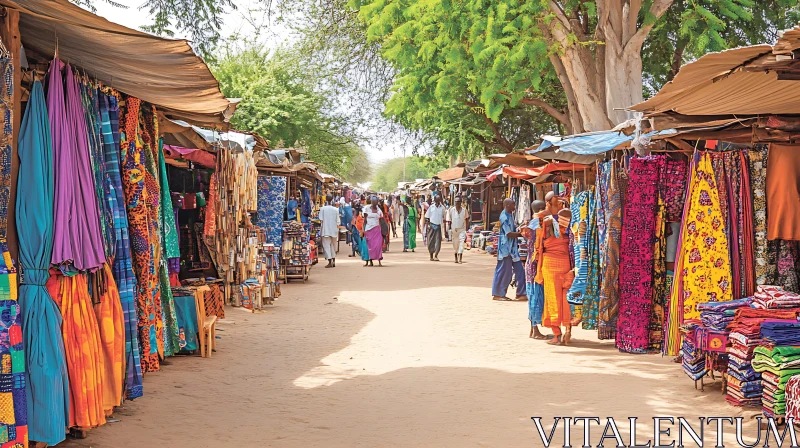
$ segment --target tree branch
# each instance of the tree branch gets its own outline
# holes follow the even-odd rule
[[[535,106],[541,109],[559,122],[567,126],[571,125],[570,124],[568,115],[544,101],[540,99],[536,98],[522,98],[521,103]]]
[[[675,0],[654,0],[649,12],[656,18],[651,24],[642,26],[631,38],[628,42],[623,45],[623,48],[627,48],[630,45],[638,51],[641,49],[644,41],[655,24],[655,23],[666,11],[672,4]]]
[[[554,14],[558,20],[566,30],[572,30],[572,27],[569,20],[564,11],[554,0],[548,0],[548,4],[550,9]]]
[[[673,54],[671,64],[670,70],[667,75],[666,81],[668,82],[672,81],[677,74],[680,69],[682,65],[683,55],[685,49],[688,44],[688,39],[684,38],[679,38],[676,43],[676,47]]]

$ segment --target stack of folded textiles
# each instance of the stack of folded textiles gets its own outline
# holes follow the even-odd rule
[[[768,320],[761,324],[761,334],[762,338],[771,345],[778,347],[785,346],[800,346],[800,322],[787,320]]]
[[[721,331],[725,331],[734,318],[736,309],[749,306],[753,298],[744,298],[742,299],[725,302],[710,302],[698,304],[697,307],[701,314],[701,321],[704,327],[714,330]]]
[[[793,418],[795,422],[800,422],[800,375],[791,377],[787,383],[785,392],[786,404],[786,418]]]
[[[683,368],[686,374],[691,378],[696,381],[705,376],[707,372],[705,356],[704,352],[697,347],[696,336],[696,325],[681,329],[685,334],[682,345],[681,351]]]
[[[760,406],[762,397],[761,375],[753,369],[751,363],[755,347],[761,342],[758,336],[752,337],[748,335],[732,331],[729,335],[729,344],[727,348],[728,360],[726,399],[729,403],[735,406]]]
[[[762,346],[756,347],[752,365],[755,370],[761,373],[763,390],[762,401],[762,410],[766,416],[777,417],[786,415],[786,385],[792,377],[800,374],[800,347],[790,346]]]
[[[800,295],[786,290],[778,286],[762,285],[757,288],[752,305],[753,308],[770,309],[778,309],[800,307]]]

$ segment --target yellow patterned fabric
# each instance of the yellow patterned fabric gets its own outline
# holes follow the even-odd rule
[[[723,218],[710,156],[705,152],[700,158],[693,173],[690,188],[690,204],[683,223],[681,251],[678,256],[680,267],[680,278],[675,281],[681,284],[673,288],[673,293],[682,293],[683,311],[683,321],[697,320],[701,317],[696,305],[708,302],[722,302],[732,300],[731,270]]]

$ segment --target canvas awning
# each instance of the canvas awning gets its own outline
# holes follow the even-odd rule
[[[463,177],[465,173],[465,168],[462,166],[451,167],[440,172],[436,175],[440,180],[444,181],[448,181],[456,179]]]
[[[495,178],[502,175],[519,179],[532,179],[558,171],[581,171],[589,167],[589,165],[573,163],[561,163],[557,162],[535,167],[505,166],[497,170],[486,176],[488,181],[494,181]]]
[[[187,120],[195,124],[212,127],[224,127],[234,111],[237,100],[228,100],[221,92],[217,81],[201,58],[194,53],[186,40],[165,39],[110,22],[65,0],[0,0],[0,5],[20,11],[20,35],[24,48],[48,58],[57,53],[60,58],[108,86],[155,105],[170,117]]]

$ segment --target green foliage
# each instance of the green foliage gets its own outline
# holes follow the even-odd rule
[[[375,171],[372,181],[371,189],[379,192],[392,192],[396,190],[399,182],[405,181],[409,182],[419,179],[428,179],[448,166],[447,162],[438,157],[411,156],[406,158],[396,158],[388,160],[379,166]],[[405,164],[405,179],[403,176],[404,162]]]
[[[346,131],[341,118],[325,110],[326,97],[315,89],[316,81],[300,63],[291,49],[280,49],[271,55],[247,42],[240,48],[229,45],[217,63],[212,65],[212,70],[219,82],[223,93],[230,98],[243,98],[231,121],[234,128],[255,132],[269,140],[272,147],[297,147],[307,149],[309,158],[318,163],[323,171],[342,177],[351,182],[361,182],[368,177],[368,159],[365,152]]]

